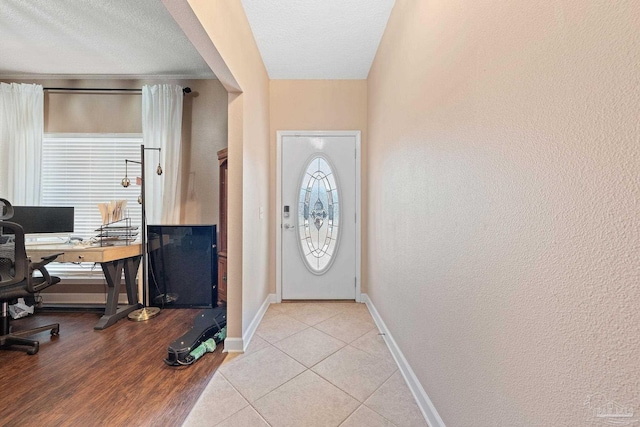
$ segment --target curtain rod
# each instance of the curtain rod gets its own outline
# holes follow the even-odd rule
[[[49,91],[72,92],[124,92],[141,93],[143,89],[117,88],[74,88],[52,87],[44,87],[43,90]],[[190,87],[186,87],[182,89],[184,95],[191,93]]]

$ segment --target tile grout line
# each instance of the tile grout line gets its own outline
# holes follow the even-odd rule
[[[355,341],[357,341],[362,338],[366,335],[370,333],[371,331],[376,330],[376,326],[374,328],[355,340],[352,343],[348,343],[353,347],[362,351],[363,351],[368,354],[379,359],[383,360],[383,358],[376,355],[364,349],[359,348],[352,345]],[[385,348],[385,350],[389,355],[391,358],[393,364],[396,365],[395,361],[393,361],[393,356],[390,352],[386,346],[386,344],[384,344]],[[378,332],[378,336],[382,336],[379,330]]]
[[[350,342],[346,342],[326,332],[320,330],[310,325],[306,328],[276,342],[271,343],[263,337],[260,338],[264,339],[286,355],[305,367],[305,371],[299,374],[257,399],[256,401],[285,385],[306,371],[310,371],[340,390],[358,402],[362,405],[372,395],[385,383],[393,376],[397,370],[397,368],[392,372],[388,378],[384,380],[382,384],[378,387],[362,401],[361,401],[356,397],[341,388],[328,379],[312,369],[314,367],[331,356],[348,346],[356,350],[362,351],[366,354],[377,359],[380,359],[369,353],[356,347],[351,346],[351,342],[354,342],[375,329],[375,322],[372,328]],[[276,343],[284,340],[308,329],[312,328],[319,332],[338,340],[339,341],[344,343],[345,345],[325,357],[311,367],[308,367],[291,355],[275,346]],[[289,315],[285,315],[287,316],[306,325],[305,323]],[[343,313],[345,312],[340,312],[331,317],[331,318]],[[322,323],[323,322],[319,322],[315,325]],[[253,406],[251,402],[248,403]],[[257,408],[253,408],[257,411]],[[331,319],[329,318],[325,320]]]
[[[351,343],[361,338],[372,330],[373,330],[373,328],[369,330],[368,330],[361,335],[358,336],[352,340],[348,342],[343,340],[343,339],[336,337],[332,335],[327,332],[314,328],[315,329],[323,333],[341,341],[348,345],[351,345]]]
[[[372,354],[351,345],[354,342],[375,329],[375,322],[373,327],[349,342],[347,342],[315,327],[316,326],[341,314],[351,314],[344,310],[340,310],[331,316],[313,325],[307,323],[281,311],[276,309],[277,315],[281,315],[292,319],[306,326],[305,328],[279,340],[272,342],[259,334],[257,330],[260,325],[256,328],[256,334],[270,346],[281,352],[305,368],[303,371],[283,383],[274,389],[257,398],[252,402],[245,396],[221,373],[220,374],[260,417],[267,425],[271,426],[260,411],[253,405],[259,400],[274,392],[308,371],[309,371],[352,398],[360,404],[356,408],[341,421],[339,425],[341,425],[354,413],[363,406],[371,410],[393,425],[395,424],[371,408],[370,408],[363,403],[369,398],[397,372],[397,367],[386,380],[362,401],[341,388],[317,372],[312,369],[320,363],[338,352],[348,346],[352,348],[363,352],[368,355],[377,359],[382,359]],[[309,368],[300,361],[275,345],[275,344],[307,330],[311,328],[344,344],[344,345],[326,356],[322,359]],[[243,408],[221,421],[222,422],[243,410],[248,406],[243,407]],[[255,351],[259,352],[267,347]]]
[[[359,402],[361,404],[358,406],[349,414],[347,416],[344,420],[342,420],[338,426],[338,427],[343,425],[358,409],[364,405],[363,403]]]
[[[222,420],[214,425],[214,427],[218,425],[227,420],[241,411],[248,406],[252,405],[251,404],[247,398],[233,385],[229,379],[225,377],[222,373],[218,372],[216,373],[218,373],[222,376],[227,383],[247,402],[248,405],[243,407]]]
[[[397,368],[392,372],[388,378],[384,380],[382,384],[378,387],[363,400],[365,401],[361,401],[355,396],[343,389],[339,386],[335,384],[330,380],[318,372],[314,371],[313,369],[309,368],[311,371],[332,385],[345,393],[354,399],[362,404],[368,399],[384,384],[399,370]],[[340,350],[344,349],[344,347],[341,349]],[[360,350],[355,348],[353,349]]]
[[[255,402],[267,396],[273,392],[277,390],[304,373],[311,370],[305,367],[305,370],[299,374],[296,375],[279,386],[260,397],[255,400]],[[265,421],[270,426],[272,425],[265,419],[264,418],[263,414],[254,406],[252,402],[250,402],[247,400],[249,404]]]
[[[351,415],[352,415],[359,409],[363,407],[364,407],[370,410],[382,418],[394,427],[399,427],[395,423],[385,417],[363,403],[362,403],[350,414],[340,423],[338,427],[342,426],[348,419]]]
[[[249,403],[249,405],[258,415],[267,425],[271,427],[272,426],[259,410],[251,403]],[[268,392],[267,394],[269,394]]]
[[[287,357],[291,358],[291,359],[305,368],[302,372],[296,375],[290,379],[281,384],[275,388],[260,396],[255,399],[255,402],[262,398],[281,387],[285,384],[297,377],[309,369],[304,365],[283,351],[273,345],[268,344],[276,350],[281,352]],[[251,406],[259,413],[259,411],[253,406],[253,402],[250,401],[248,397],[244,395],[233,385],[229,379],[224,376],[224,374],[220,373],[225,379],[245,400]],[[256,350],[254,354],[261,351],[267,349],[265,348]],[[270,342],[264,340],[268,343]]]
[[[393,376],[398,372],[399,372],[399,368],[395,368],[397,369],[372,393],[367,398],[362,404],[364,406],[371,410],[389,422],[393,425],[396,426],[396,424],[390,420],[382,414],[381,414],[373,408],[366,405],[366,401],[370,399],[377,391],[390,381]]]
[[[291,319],[304,325],[306,327],[299,331],[295,332],[294,333],[276,341],[272,343],[272,342],[267,339],[263,336],[262,337],[258,331],[258,330],[262,322],[258,326],[256,329],[256,333],[255,334],[270,344],[273,345],[276,343],[288,338],[311,327],[305,323],[298,320],[288,315],[282,314],[282,315],[290,318]]]
[[[344,313],[341,311],[339,311],[335,313],[327,318],[313,324],[308,326],[313,327],[318,324],[331,319],[332,318],[338,315]],[[301,320],[297,319],[295,319],[303,323],[307,324],[307,323]],[[289,316],[292,317],[294,316]]]
[[[341,342],[343,346],[337,349],[326,356],[311,366],[307,367],[303,362],[297,359],[292,355],[289,354],[285,351],[277,347],[280,350],[304,366],[308,369],[312,368],[326,359],[339,351],[349,344],[339,339],[314,328],[312,326],[304,330],[313,329],[329,337],[337,340]],[[288,338],[292,337],[297,334],[289,336]],[[298,333],[304,332],[303,330]]]

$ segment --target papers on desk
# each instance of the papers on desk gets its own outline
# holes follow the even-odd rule
[[[102,219],[102,225],[99,229],[95,230],[98,234],[91,239],[91,244],[98,246],[107,246],[128,244],[136,240],[138,234],[137,227],[132,227],[130,218],[125,217],[126,200],[113,200],[107,203],[102,203],[98,204]]]
[[[95,230],[98,234],[92,239],[92,244],[102,246],[123,245],[136,241],[138,234],[138,226],[131,226],[131,221],[128,217],[117,222],[102,226]]]
[[[131,242],[136,240],[138,232],[136,231],[137,227],[133,228],[129,229],[124,229],[120,228],[116,229],[101,229],[96,237],[104,241],[126,241]]]
[[[124,245],[129,244],[133,242],[137,239],[138,233],[133,231],[129,231],[125,232],[121,231],[115,232],[103,230],[92,240],[92,244],[101,246]]]
[[[113,200],[106,203],[99,203],[98,206],[102,219],[102,224],[104,225],[123,220],[124,218],[124,211],[126,207],[127,201],[125,200]]]

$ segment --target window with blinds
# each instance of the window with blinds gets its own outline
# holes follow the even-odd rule
[[[96,235],[96,230],[103,222],[97,205],[112,200],[127,200],[127,206],[125,210],[133,225],[139,227],[141,222],[141,208],[137,201],[140,194],[140,187],[135,185],[135,177],[140,175],[140,165],[129,163],[128,175],[132,183],[131,187],[123,188],[120,183],[125,174],[125,159],[140,161],[141,134],[45,134],[43,140],[41,206],[73,206],[75,210],[75,223],[73,235],[86,239]],[[51,263],[47,268],[51,273],[64,278],[103,278],[101,267],[88,263],[76,264]]]

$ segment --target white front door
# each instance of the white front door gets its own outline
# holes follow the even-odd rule
[[[358,188],[359,182],[359,132],[319,132],[305,134],[301,132],[279,132],[281,169],[279,196],[281,254],[280,258],[282,299],[356,299],[359,273],[359,248],[357,240],[359,236]]]

